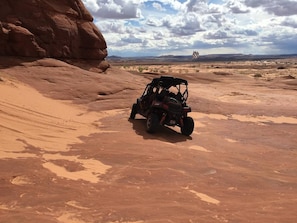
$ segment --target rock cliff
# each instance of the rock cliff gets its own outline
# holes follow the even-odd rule
[[[37,58],[48,57],[66,59],[88,59],[103,60],[107,55],[107,48],[105,40],[99,29],[94,25],[92,17],[83,4],[81,0],[0,0],[0,56],[14,56],[37,57]]]

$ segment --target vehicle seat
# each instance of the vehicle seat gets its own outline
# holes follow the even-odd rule
[[[183,102],[183,100],[184,102],[183,97],[182,95],[179,91],[176,96],[176,99],[181,102]]]
[[[164,100],[167,95],[168,97],[168,93],[169,93],[167,89],[162,89],[162,90],[157,97],[158,100],[163,101]]]

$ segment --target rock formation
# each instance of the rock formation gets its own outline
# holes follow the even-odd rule
[[[102,61],[107,55],[107,47],[103,36],[93,22],[93,18],[80,0],[0,0],[0,56],[14,56],[37,57],[37,58],[48,57],[64,59],[92,59]]]

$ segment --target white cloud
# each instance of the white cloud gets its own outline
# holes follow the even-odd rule
[[[163,3],[161,4],[166,5],[173,9],[173,10],[178,11],[185,11],[186,9],[186,4],[184,4],[177,0],[160,0],[157,2]],[[150,2],[148,1],[143,1],[146,2]]]
[[[227,32],[220,30],[213,32],[209,32],[204,35],[205,38],[208,39],[213,39],[218,40],[223,39],[230,38],[230,37]]]
[[[115,19],[126,19],[137,18],[141,17],[141,14],[139,10],[140,1],[130,0],[83,0],[83,1],[92,13],[94,17],[102,18]]]
[[[246,6],[241,2],[237,0],[229,0],[228,2],[227,0],[226,7],[230,9],[231,13],[237,14],[244,13],[248,13],[250,11],[247,6]]]
[[[100,7],[98,6],[100,5],[98,5],[96,0],[83,0],[83,2],[88,9],[92,12],[94,12],[98,11]]]
[[[272,14],[279,16],[284,16],[297,15],[297,1],[295,0],[250,0],[244,0],[244,2],[247,6],[255,8],[257,7],[261,7],[266,11]]]
[[[132,34],[129,34],[129,36],[121,38],[121,39],[124,43],[131,44],[137,44],[141,43],[141,44],[143,43],[143,39],[141,38],[139,38]]]
[[[154,27],[161,26],[162,25],[162,21],[160,19],[154,18],[149,18],[146,20],[146,24],[150,26],[156,26]]]
[[[159,11],[166,11],[166,9],[164,9],[160,3],[154,2],[153,2],[152,6]]]
[[[95,19],[96,24],[103,34],[107,42],[109,55],[114,54],[122,56],[129,55],[155,55],[176,53],[177,54],[190,53],[194,50],[199,50],[202,54],[214,52],[219,53],[226,53],[230,52],[259,54],[268,53],[292,53],[296,49],[297,9],[297,0],[210,0],[186,0],[182,1],[174,0],[82,0]]]
[[[290,18],[284,19],[281,23],[281,25],[293,28],[293,29],[297,29],[297,17],[293,17],[295,18]]]

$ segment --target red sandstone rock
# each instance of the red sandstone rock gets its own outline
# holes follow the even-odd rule
[[[20,1],[10,0],[2,0],[0,3],[0,55],[35,57],[71,58],[76,59],[88,59],[103,60],[107,55],[107,48],[105,40],[103,36],[93,22],[93,18],[84,6],[81,0],[24,0]]]

